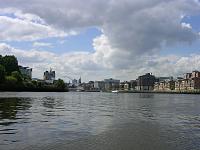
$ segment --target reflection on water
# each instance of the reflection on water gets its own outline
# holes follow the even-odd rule
[[[17,122],[16,121],[11,121],[14,120],[21,119],[17,117],[18,110],[19,111],[25,111],[31,107],[31,103],[29,98],[0,98],[0,125],[10,126],[9,125]],[[8,120],[9,122],[4,121],[4,120]],[[20,115],[19,117],[21,117]]]
[[[56,98],[54,97],[48,97],[50,96],[42,98],[42,100],[41,100],[44,107],[52,109],[57,109],[62,108],[64,104],[63,103],[63,99]]]
[[[55,103],[56,105],[55,100],[53,97],[45,97],[41,100],[43,101],[43,105],[44,107],[54,109],[56,107]]]
[[[115,142],[119,143],[124,140],[118,140],[122,137],[126,139],[125,144],[127,146],[132,143],[132,148],[137,147],[139,142],[147,142],[146,145],[150,144],[146,141],[152,141],[151,144],[156,146],[161,145],[175,145],[180,144],[181,149],[198,149],[200,144],[200,95],[184,95],[152,94],[145,93],[141,94],[124,94],[102,93],[0,93],[0,150],[15,149],[29,149],[30,147],[48,145],[59,143],[66,143],[72,140],[83,139],[85,137],[96,136],[93,138],[101,141],[111,136],[115,136],[110,139],[109,143]],[[134,142],[126,143],[126,142],[132,139],[137,139],[138,141],[133,145]],[[115,129],[115,133],[111,131]]]
[[[142,98],[153,98],[154,96],[154,94],[152,93],[139,93],[139,97]]]

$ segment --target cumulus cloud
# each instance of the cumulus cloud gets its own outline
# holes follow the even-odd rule
[[[15,8],[1,8],[0,10],[0,14],[3,16],[13,16],[15,18],[19,18],[19,19],[28,21],[42,24],[46,24],[44,20],[38,16],[33,14],[28,13],[24,13],[20,10]]]
[[[5,43],[1,43],[0,46],[0,54],[3,55],[15,55],[18,59],[20,64],[23,65],[28,66],[33,68],[33,76],[36,77],[42,78],[42,75],[44,71],[50,68],[52,68],[56,70],[57,74],[58,77],[62,78],[66,76],[66,75],[71,76],[75,76],[76,77],[82,75],[88,76],[89,72],[95,72],[95,69],[99,68],[99,72],[101,70],[100,65],[95,63],[92,58],[92,54],[84,52],[72,53],[67,53],[58,55],[58,54],[51,52],[32,49],[33,50],[25,50],[17,49]]]
[[[5,11],[6,8],[15,9],[19,11],[15,14],[16,18],[5,16],[0,17],[0,22],[7,22],[9,31],[1,32],[8,28],[6,26],[1,30],[0,39],[19,39],[16,37],[23,37],[20,39],[33,39],[37,37],[44,38],[47,36],[59,36],[70,31],[80,31],[80,29],[86,29],[90,27],[95,27],[102,30],[102,35],[93,40],[94,53],[85,52],[77,53],[68,53],[61,55],[50,53],[52,57],[51,61],[44,59],[40,64],[45,63],[56,66],[63,74],[67,70],[73,70],[70,72],[87,74],[88,78],[98,72],[100,77],[104,74],[108,74],[112,76],[121,77],[133,78],[142,73],[153,71],[157,74],[166,74],[176,75],[180,72],[186,71],[194,69],[199,69],[198,66],[184,68],[189,63],[194,63],[193,55],[185,57],[171,55],[166,57],[157,55],[160,51],[180,43],[189,44],[199,39],[199,33],[193,29],[192,24],[183,21],[183,17],[200,14],[200,3],[196,0],[150,0],[103,0],[99,1],[95,0],[88,0],[87,5],[81,0],[62,0],[58,1],[54,0],[30,0],[28,4],[25,0],[5,1],[0,1],[0,8]],[[27,51],[35,55],[40,53],[40,51],[33,51]],[[198,64],[199,57],[195,56],[195,63]],[[24,28],[15,27],[18,24]],[[98,71],[94,72],[98,67]],[[35,32],[36,28],[38,32]],[[46,54],[47,52],[41,52]]]
[[[65,37],[71,35],[75,35],[78,33],[72,30],[65,31],[58,29],[55,28],[49,25],[40,17],[34,14],[27,13],[23,13],[22,11],[15,8],[0,8],[0,24],[1,22],[0,29],[0,40],[3,41],[31,41],[52,37]]]
[[[42,78],[43,72],[51,67],[56,70],[56,74],[58,78],[63,78],[67,80],[66,76],[70,76],[76,78],[80,76],[86,81],[91,80],[101,80],[105,78],[113,77],[118,78],[122,80],[128,80],[135,79],[139,75],[143,74],[147,72],[152,72],[158,76],[179,76],[186,72],[190,72],[193,70],[200,70],[200,55],[195,54],[185,57],[177,56],[173,55],[163,56],[162,57],[157,55],[152,56],[148,56],[144,59],[139,57],[135,59],[136,64],[128,66],[130,68],[119,68],[117,69],[105,64],[106,65],[101,65],[105,58],[103,57],[96,57],[101,54],[99,54],[98,49],[93,53],[79,52],[67,53],[58,55],[58,54],[52,52],[35,50],[23,50],[14,48],[4,43],[0,43],[0,54],[5,55],[15,55],[18,59],[20,64],[28,66],[33,68],[33,76],[35,77]],[[106,63],[110,63],[107,60]],[[188,65],[190,67],[184,67]]]
[[[183,22],[182,24],[181,22],[182,27],[185,28],[192,29],[192,28],[191,24]]]
[[[34,42],[33,45],[33,47],[53,47],[52,43],[40,42]]]
[[[145,0],[103,0],[99,1],[95,0],[88,0],[86,6],[82,0],[62,0],[58,1],[52,0],[46,0],[40,1],[36,0],[32,0],[28,3],[24,0],[16,0],[15,2],[8,0],[5,2],[1,1],[1,7],[12,7],[20,9],[25,13],[35,14],[45,20],[49,24],[60,29],[65,30],[84,28],[95,26],[101,28],[110,41],[112,47],[132,52],[133,55],[138,54],[154,52],[160,50],[163,46],[167,46],[181,42],[190,43],[198,38],[198,33],[195,33],[190,26],[190,28],[185,28],[187,24],[182,24],[181,22],[184,16],[188,16],[196,14],[200,11],[200,5],[198,1],[194,0],[189,1],[187,0],[171,0],[167,1],[163,0],[151,0],[153,1]]]
[[[53,37],[63,37],[67,35],[65,32],[54,29],[49,26],[44,25],[31,22],[23,20],[17,18],[13,18],[4,16],[0,16],[0,21],[1,25],[0,32],[0,40],[3,41],[31,41],[44,38]]]

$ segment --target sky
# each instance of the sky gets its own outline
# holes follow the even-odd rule
[[[199,0],[107,0],[88,0],[86,1],[80,0],[0,0],[0,55],[15,55],[18,59],[20,65],[27,66],[33,68],[33,78],[43,78],[43,72],[51,68],[56,71],[56,77],[69,81],[67,77],[78,78],[81,76],[82,80],[86,82],[90,80],[102,80],[106,78],[115,78],[123,81],[135,79],[140,75],[150,72],[157,76],[181,76],[185,73],[195,70],[200,70],[200,4]]]

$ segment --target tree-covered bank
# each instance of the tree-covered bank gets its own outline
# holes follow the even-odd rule
[[[47,92],[61,92],[68,91],[67,87],[65,85],[64,81],[61,79],[59,79],[52,84],[46,84],[45,82],[37,81],[32,81],[31,78],[21,73],[18,65],[18,61],[16,57],[14,56],[4,56],[4,57],[0,55],[0,91],[28,91]]]

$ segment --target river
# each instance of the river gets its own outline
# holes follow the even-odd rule
[[[200,95],[162,94],[118,93],[83,93],[79,92],[57,93],[5,92],[0,92],[0,150],[76,150],[162,150],[200,150]]]

